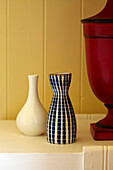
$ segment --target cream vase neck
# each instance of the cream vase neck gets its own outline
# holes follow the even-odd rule
[[[39,100],[37,89],[38,80],[39,76],[37,75],[30,75],[28,76],[29,84],[29,90],[28,97],[28,101],[30,100],[34,100],[33,99],[35,100],[37,97]]]

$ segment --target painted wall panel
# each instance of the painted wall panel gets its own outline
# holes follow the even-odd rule
[[[84,38],[82,35],[81,40],[81,107],[80,109],[81,113],[105,113],[107,112],[105,106],[104,108],[104,104],[99,100],[97,98],[93,93],[89,84],[86,68],[86,64],[85,51]],[[108,0],[98,0],[100,1],[94,0],[91,1],[87,0],[83,0],[82,3],[82,18],[86,18],[87,17],[92,16],[102,10],[105,5],[107,1]],[[81,33],[83,31],[82,29]]]
[[[49,83],[48,77],[49,73],[58,72],[71,72],[72,74],[72,82],[70,88],[70,94],[74,108],[78,114],[79,110],[79,105],[80,99],[79,95],[80,89],[80,1],[76,0],[46,0],[46,4],[45,5],[46,7],[45,12],[46,10],[45,19],[45,53],[44,57],[45,65],[44,63],[45,75],[45,81],[44,85],[45,95],[45,105],[48,111],[52,96],[52,91],[50,86]]]
[[[14,119],[18,113],[21,108],[24,104],[27,97],[28,89],[28,82],[27,78],[28,74],[36,74],[36,72],[39,76],[39,95],[41,99],[42,102],[43,100],[43,0],[8,0],[7,11],[8,15],[7,20],[8,28],[8,32],[7,37],[8,43],[7,70],[8,68],[7,77],[7,105],[8,111],[7,115],[8,119]]]
[[[6,119],[6,45],[7,47],[6,42],[6,0],[0,0],[0,119]]]
[[[81,18],[90,16],[95,14],[99,12],[104,6],[107,0],[61,0],[0,0],[0,46],[0,119],[15,119],[17,114],[24,104],[26,100],[28,91],[28,80],[27,78],[28,74],[39,74],[39,96],[47,111],[48,111],[52,96],[52,92],[48,78],[48,74],[52,72],[72,72],[72,80],[70,88],[70,94],[74,108],[77,113],[105,113],[106,111],[104,106],[94,95],[90,87],[87,76],[85,55],[84,40],[82,31],[82,25],[80,22]]]

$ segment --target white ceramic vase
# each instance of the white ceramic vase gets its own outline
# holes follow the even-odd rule
[[[46,129],[46,115],[47,117],[46,111],[40,102],[38,95],[37,89],[38,75],[30,75],[28,76],[29,82],[29,91],[28,98],[25,104],[19,113],[16,120],[16,123],[19,130],[26,135],[33,136],[40,135],[44,133]]]

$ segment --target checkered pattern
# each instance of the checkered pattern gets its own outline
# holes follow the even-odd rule
[[[65,144],[74,143],[76,138],[76,121],[74,111],[69,97],[68,92],[71,80],[71,73],[69,74],[63,74],[49,75],[49,78],[50,82],[53,92],[53,96],[49,110],[48,116],[47,119],[47,125],[46,130],[47,136],[47,140],[49,143],[58,144]]]

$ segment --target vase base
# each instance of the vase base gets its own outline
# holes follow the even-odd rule
[[[48,143],[53,144],[63,145],[72,144],[76,142],[76,139],[72,140],[74,141],[68,142],[61,142],[63,143],[59,142],[55,143],[56,142],[51,142],[47,140]]]
[[[95,123],[91,123],[93,124],[90,124],[90,131],[95,141],[96,140],[113,140],[113,129],[102,128],[100,127],[95,126]]]

